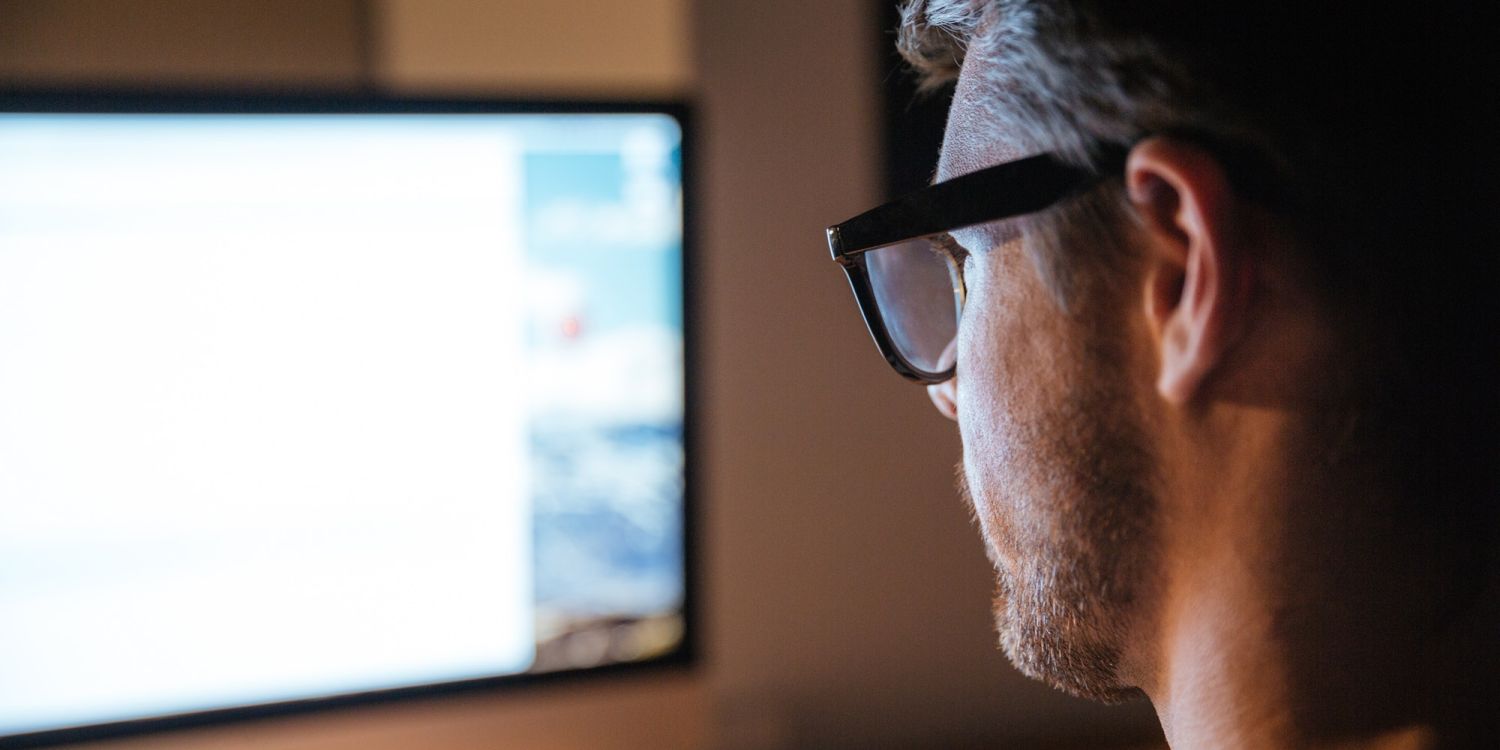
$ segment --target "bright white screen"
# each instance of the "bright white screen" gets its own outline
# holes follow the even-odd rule
[[[535,656],[527,417],[520,145],[488,118],[219,116],[59,117],[9,116],[0,129],[0,577],[0,734],[524,671]]]

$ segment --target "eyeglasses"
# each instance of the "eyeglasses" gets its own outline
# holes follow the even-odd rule
[[[831,256],[845,269],[862,315],[881,354],[899,374],[918,383],[932,384],[949,380],[955,372],[955,341],[966,295],[961,262],[947,233],[961,228],[1037,212],[1101,179],[1101,173],[1064,162],[1054,154],[1043,154],[986,168],[917,191],[826,229]],[[1124,163],[1124,152],[1111,152],[1107,163]]]

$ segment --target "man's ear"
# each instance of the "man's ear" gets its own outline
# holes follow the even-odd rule
[[[1126,183],[1129,199],[1142,220],[1147,242],[1146,315],[1159,350],[1158,393],[1171,403],[1185,406],[1199,396],[1208,378],[1220,369],[1247,322],[1254,275],[1253,236],[1243,224],[1246,217],[1219,161],[1203,148],[1169,137],[1150,137],[1134,146],[1126,163]]]

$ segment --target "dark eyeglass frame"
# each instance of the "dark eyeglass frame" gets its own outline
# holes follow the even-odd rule
[[[967,227],[1038,212],[1094,184],[1108,174],[1066,162],[1056,154],[1046,153],[996,165],[923,188],[826,229],[831,257],[844,268],[864,319],[881,355],[903,377],[922,384],[941,383],[953,377],[956,365],[939,372],[929,372],[914,365],[895,347],[879,309],[866,265],[866,252]],[[1101,162],[1112,167],[1123,164],[1126,151],[1111,149]]]

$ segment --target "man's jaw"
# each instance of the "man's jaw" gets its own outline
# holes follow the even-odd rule
[[[1008,575],[1008,558],[998,541],[1005,537],[998,521],[992,514],[983,510],[992,507],[988,499],[982,502],[976,498],[963,463],[958,463],[955,472],[955,483],[959,496],[971,519],[978,529],[986,556],[999,577]]]

